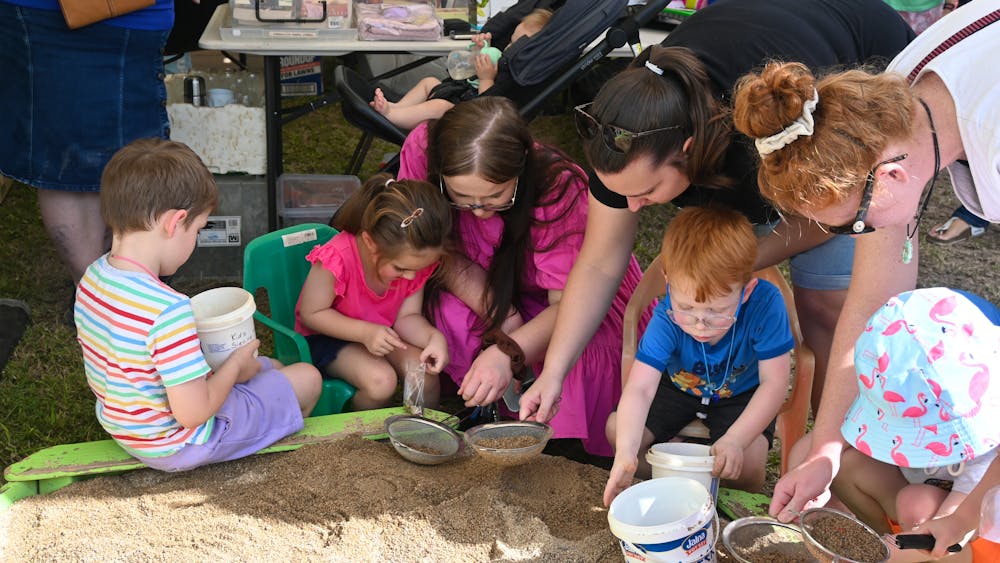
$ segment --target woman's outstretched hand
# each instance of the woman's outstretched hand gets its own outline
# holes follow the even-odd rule
[[[557,378],[547,377],[543,373],[524,393],[520,399],[520,408],[519,415],[521,420],[529,420],[546,423],[554,417],[559,409],[562,384]]]
[[[463,379],[459,394],[466,402],[466,406],[472,406],[483,405],[495,402],[502,396],[513,378],[510,357],[500,351],[496,345],[484,349],[475,360]]]

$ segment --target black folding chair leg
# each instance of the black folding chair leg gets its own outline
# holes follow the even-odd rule
[[[348,165],[346,175],[358,175],[372,143],[373,137],[370,133],[364,132],[362,137],[357,145]]]

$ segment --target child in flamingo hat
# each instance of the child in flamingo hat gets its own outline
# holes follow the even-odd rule
[[[856,515],[877,530],[932,535],[937,542],[932,552],[917,549],[897,550],[890,540],[891,562],[936,560],[941,557],[950,562],[973,561],[973,548],[949,555],[947,547],[966,544],[978,528],[980,505],[985,492],[1000,482],[1000,461],[995,461],[1000,435],[1000,349],[1000,311],[980,298],[945,288],[927,288],[895,295],[874,314],[854,346],[859,395],[848,412],[841,430],[844,439],[856,449],[846,451],[832,490]],[[976,556],[976,561],[999,561],[995,554],[986,559]],[[991,382],[991,372],[998,378]]]

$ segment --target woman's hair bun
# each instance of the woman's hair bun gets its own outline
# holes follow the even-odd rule
[[[742,133],[752,138],[766,137],[778,133],[802,115],[804,103],[813,97],[816,83],[816,79],[808,68],[800,63],[770,62],[760,72],[747,74],[738,81],[735,89],[733,118],[735,127]]]

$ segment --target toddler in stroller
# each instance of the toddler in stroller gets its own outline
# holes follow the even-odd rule
[[[482,51],[475,59],[476,78],[456,80],[450,77],[443,80],[433,77],[426,77],[410,90],[397,102],[389,102],[380,88],[376,88],[374,98],[370,103],[371,107],[398,127],[411,129],[423,121],[439,118],[456,104],[488,93],[494,87],[498,74],[498,60]],[[523,18],[519,24],[515,27],[510,40],[511,45],[523,37],[530,37],[542,30],[552,17],[552,11],[545,9],[536,9]],[[488,44],[492,38],[492,34],[488,32],[473,37],[472,41],[481,48]]]

